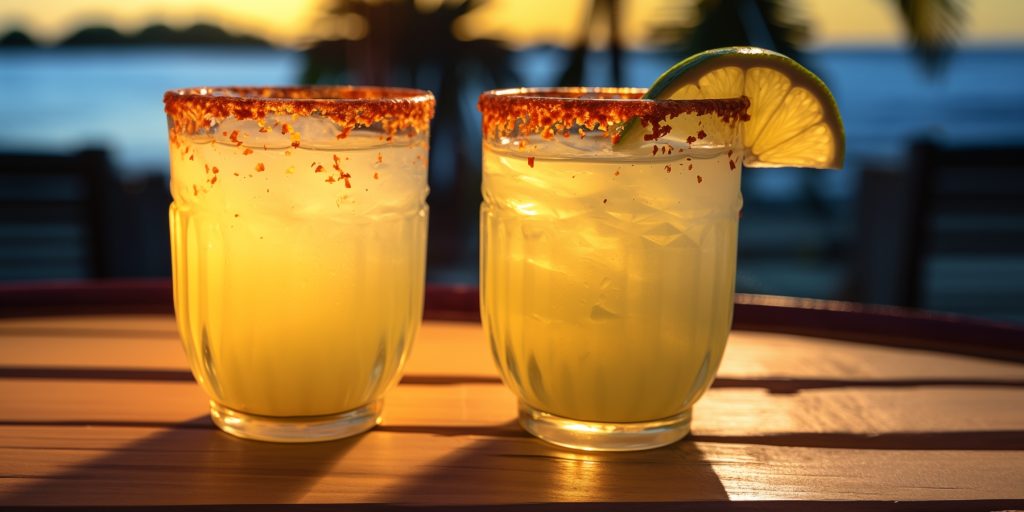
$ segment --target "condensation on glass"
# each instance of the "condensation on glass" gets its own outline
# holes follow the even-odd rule
[[[692,406],[710,385],[721,359],[732,320],[738,218],[741,206],[738,122],[746,116],[747,99],[658,101],[640,99],[644,90],[564,88],[493,90],[480,97],[479,107],[483,115],[483,202],[480,213],[482,317],[502,379],[519,399],[519,420],[526,430],[552,443],[575,448],[597,450],[630,450],[652,448],[674,442],[689,433]]]
[[[434,111],[434,98],[426,91],[367,87],[306,87],[302,88],[203,88],[168,91],[164,98],[169,124],[172,204],[170,218],[175,310],[179,329],[194,376],[210,398],[212,418],[220,428],[239,437],[284,442],[306,442],[340,438],[371,429],[379,420],[385,391],[396,383],[422,316],[427,220],[427,168],[429,123]]]

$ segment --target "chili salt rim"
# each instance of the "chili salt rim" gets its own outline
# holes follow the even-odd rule
[[[477,105],[483,116],[483,132],[485,139],[493,136],[504,137],[516,132],[522,137],[537,133],[550,140],[555,134],[568,135],[570,127],[579,126],[589,130],[599,130],[617,139],[622,125],[635,118],[644,126],[652,126],[653,130],[645,139],[656,139],[668,133],[668,128],[661,125],[665,120],[685,114],[698,115],[717,115],[726,123],[748,120],[749,100],[745,97],[723,99],[657,100],[641,98],[648,90],[640,88],[588,87],[556,87],[552,88],[517,88],[486,91],[480,97]]]
[[[165,113],[170,117],[172,133],[189,134],[208,128],[229,117],[241,120],[256,120],[261,126],[268,115],[281,114],[300,116],[318,115],[328,118],[338,125],[341,132],[337,137],[342,138],[354,128],[371,126],[379,123],[389,135],[408,130],[413,134],[426,131],[435,110],[435,99],[430,91],[408,88],[361,86],[313,86],[257,87],[224,86],[175,89],[164,93]]]

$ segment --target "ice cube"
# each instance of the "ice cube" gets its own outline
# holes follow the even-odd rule
[[[607,203],[607,214],[621,222],[628,223],[639,223],[647,220],[656,215],[660,214],[660,212],[644,204],[628,199],[616,199]]]
[[[650,228],[643,231],[641,236],[659,246],[664,247],[683,244],[684,245],[695,245],[694,241],[685,236],[685,232],[668,222],[663,222],[657,224]]]
[[[599,304],[592,306],[590,317],[593,321],[602,321],[613,320],[621,317],[622,316],[610,310]]]
[[[542,223],[525,222],[520,225],[524,240],[529,241],[539,240],[547,237],[550,232],[546,224]]]
[[[561,157],[592,157],[596,154],[610,154],[611,150],[609,139],[595,133],[588,133],[585,137],[580,137],[578,131],[566,137],[561,134],[553,138],[545,144],[544,150],[545,154],[558,155]]]

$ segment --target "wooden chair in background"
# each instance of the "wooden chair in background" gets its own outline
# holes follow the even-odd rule
[[[0,154],[0,280],[67,279],[97,277],[107,277],[110,273],[106,251],[109,246],[105,224],[110,172],[106,154],[98,150],[86,150],[73,155]]]
[[[167,209],[171,200],[165,171],[155,170],[125,179],[112,170],[105,151],[87,150],[70,155],[26,154],[0,154],[0,281],[45,281],[126,277],[164,277],[170,275],[170,265]]]
[[[865,169],[862,179],[859,248],[860,255],[854,280],[860,285],[858,300],[967,314],[1024,323],[1024,155],[1024,147],[972,147],[944,148],[929,142],[919,142],[912,147],[907,172],[885,172],[878,169]]]

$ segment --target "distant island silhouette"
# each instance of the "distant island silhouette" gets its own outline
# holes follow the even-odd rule
[[[26,34],[19,30],[12,30],[0,38],[0,47],[32,47],[36,46],[35,42]]]
[[[201,23],[182,29],[175,29],[162,24],[151,25],[134,34],[124,34],[110,27],[98,26],[83,27],[60,42],[53,47],[79,47],[102,46],[106,47],[131,46],[223,46],[246,47],[271,47],[270,43],[263,39],[249,35],[233,35],[214,25]],[[41,46],[21,29],[14,29],[0,37],[0,48],[24,48]]]

